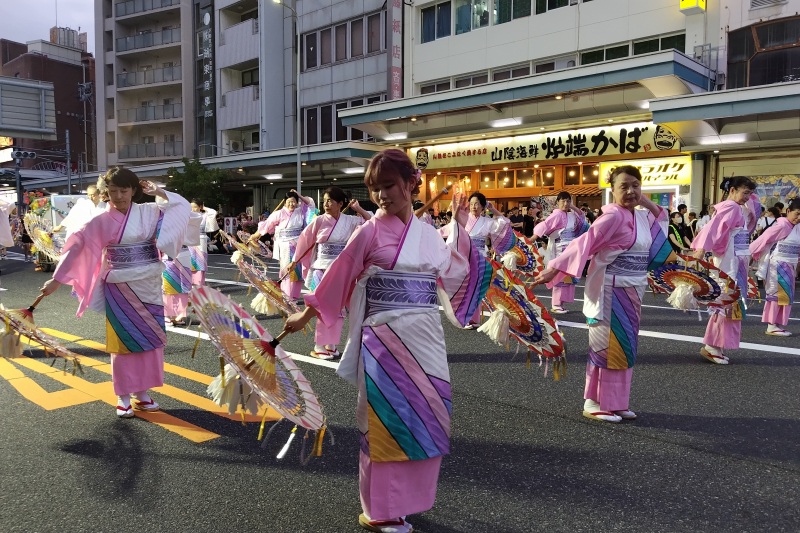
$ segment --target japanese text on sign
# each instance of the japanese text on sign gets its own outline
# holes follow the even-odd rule
[[[673,157],[648,160],[640,160],[605,162],[600,164],[600,188],[606,188],[611,187],[606,178],[612,169],[619,166],[630,165],[638,167],[642,175],[642,187],[659,186],[671,186],[691,184],[691,160],[690,156]]]

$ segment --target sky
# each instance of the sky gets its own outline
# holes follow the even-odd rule
[[[23,43],[34,40],[49,40],[49,29],[54,26],[67,27],[88,33],[88,42],[89,52],[94,54],[94,0],[0,0],[0,37]]]

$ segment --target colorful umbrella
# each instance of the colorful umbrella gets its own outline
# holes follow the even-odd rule
[[[288,297],[282,292],[278,281],[269,279],[264,272],[246,261],[241,259],[236,264],[241,273],[257,290],[259,294],[255,297],[251,303],[251,307],[257,312],[270,315],[279,312],[286,316],[293,314],[301,310],[294,300]]]
[[[35,245],[38,251],[42,252],[54,261],[58,261],[64,246],[64,238],[52,232],[52,222],[29,211],[24,218],[24,223],[28,233]]]

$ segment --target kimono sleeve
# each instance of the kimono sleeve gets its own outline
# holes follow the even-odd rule
[[[539,237],[548,236],[554,232],[562,229],[565,225],[565,217],[564,217],[554,210],[546,219],[535,226],[533,231],[534,235]]]
[[[177,255],[184,243],[191,213],[191,208],[189,202],[181,196],[175,193],[165,191],[167,199],[156,197],[155,207],[163,213],[163,218],[157,223],[161,226],[157,228],[157,248],[172,258]]]
[[[667,236],[666,225],[668,215],[666,210],[659,206],[659,214],[657,217],[648,212],[652,242],[648,256],[648,270],[652,270],[661,266],[668,261],[673,251]]]
[[[593,255],[610,244],[614,238],[621,220],[614,212],[609,212],[600,217],[589,227],[587,232],[570,242],[563,252],[549,262],[548,266],[561,272],[546,286],[551,288],[563,278],[564,274],[576,277],[580,277],[587,260]]]
[[[304,278],[306,274],[306,270],[310,267],[312,255],[310,251],[316,244],[319,222],[323,218],[316,218],[312,223],[305,227],[299,236],[295,250],[293,260],[302,264]]]
[[[438,267],[439,300],[443,307],[445,314],[452,323],[459,327],[466,326],[478,308],[490,285],[493,269],[492,265],[478,248],[474,246],[467,231],[456,222],[451,229],[452,233],[446,244],[437,238],[437,232],[431,228],[430,246],[439,248],[441,261]]]
[[[784,239],[791,231],[793,227],[790,222],[782,223],[785,219],[781,219],[768,228],[754,241],[748,246],[753,259],[757,260],[765,253],[768,255],[771,250],[772,245]]]
[[[702,249],[712,252],[717,255],[721,255],[725,253],[730,235],[735,226],[735,219],[736,215],[741,216],[741,211],[738,205],[733,202],[735,208],[725,204],[725,203],[718,204],[716,214],[703,227],[692,242],[691,247],[695,250]]]
[[[517,239],[512,227],[509,219],[503,216],[499,216],[492,220],[489,232],[489,236],[491,240],[493,250],[500,255],[504,254],[510,250],[516,245]]]

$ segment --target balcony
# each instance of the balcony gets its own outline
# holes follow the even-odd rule
[[[174,66],[172,67],[127,73],[128,72],[117,75],[117,89],[153,84],[173,82],[182,80],[182,66]]]
[[[183,157],[183,141],[176,142],[122,145],[118,146],[118,156],[119,160],[130,159],[158,158],[177,157]]]
[[[174,43],[180,43],[181,39],[181,27],[171,29],[146,33],[142,33],[138,35],[129,37],[123,37],[116,39],[116,50],[118,53],[133,50],[147,48]]]
[[[220,34],[220,45],[218,49],[216,61],[219,68],[224,68],[239,64],[249,60],[259,59],[259,45],[260,43],[258,19],[249,19],[223,30]]]
[[[260,113],[259,88],[257,84],[246,87],[230,91],[222,95],[220,100],[217,121],[217,128],[221,130],[235,129],[260,123],[259,122]]]
[[[182,119],[182,105],[181,103],[167,105],[142,107],[118,110],[117,118],[119,124],[137,122],[143,122],[165,120]]]
[[[119,2],[115,4],[115,16],[120,17],[167,7],[180,4],[180,0],[131,0],[127,1]]]

